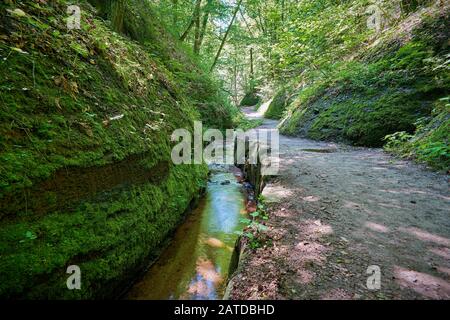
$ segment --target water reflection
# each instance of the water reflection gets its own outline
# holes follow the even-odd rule
[[[240,186],[231,172],[213,174],[207,189],[207,193],[197,209],[191,214],[187,220],[177,231],[171,244],[162,255],[160,259],[130,291],[127,296],[128,299],[190,299],[194,300],[205,299],[221,299],[224,292],[228,269],[236,239],[235,231],[242,230],[243,226],[240,221],[244,207],[243,195]]]

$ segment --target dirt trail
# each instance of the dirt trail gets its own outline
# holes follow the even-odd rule
[[[273,246],[252,252],[244,259],[242,271],[234,277],[231,299],[450,299],[450,200],[448,176],[432,172],[408,161],[399,161],[378,149],[355,148],[336,144],[280,136],[280,175],[270,179],[263,193],[267,200],[271,217],[269,223]],[[381,273],[381,288],[377,290],[368,290],[367,283],[369,266],[379,266]],[[277,121],[265,120],[260,129],[276,127]],[[258,114],[249,109],[244,109],[249,118],[259,118]]]

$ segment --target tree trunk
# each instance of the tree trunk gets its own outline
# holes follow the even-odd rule
[[[126,5],[125,0],[90,0],[89,2],[98,9],[99,15],[106,19],[110,20],[113,30],[120,33],[124,33],[124,23],[125,7]]]
[[[238,105],[239,101],[238,100],[238,90],[237,86],[238,78],[237,80],[238,75],[237,68],[237,45],[235,45],[234,56],[234,97],[235,105]]]
[[[172,0],[172,21],[174,30],[176,30],[178,31],[177,27],[178,17],[178,0]]]
[[[123,33],[124,31],[124,26],[125,4],[125,0],[117,0],[115,1],[111,1],[111,21],[114,32],[115,31],[119,33]]]
[[[253,52],[253,48],[251,48],[250,51],[250,72],[251,80],[255,79],[254,78],[254,69]]]
[[[205,8],[205,12],[203,16],[202,26],[201,29],[199,41],[198,46],[198,54],[200,51],[201,47],[203,43],[204,37],[205,35],[208,22],[210,13],[211,13],[212,0],[208,0],[208,1]]]
[[[239,0],[239,1],[233,15],[232,19],[222,40],[221,44],[217,53],[214,61],[212,66],[211,67],[210,71],[213,71],[220,57],[222,51],[225,44],[230,31],[238,12],[243,0]]]
[[[190,22],[190,23],[188,27],[185,32],[184,32],[180,38],[180,41],[184,42],[183,41],[185,40],[193,26],[194,26],[195,21],[192,19]]]
[[[185,40],[189,34],[189,33],[196,22],[197,12],[197,8],[199,8],[201,4],[201,0],[197,0],[192,18],[186,30],[182,35],[180,38],[180,41],[185,41]]]
[[[195,13],[195,28],[194,47],[194,52],[197,56],[199,54],[200,50],[200,37],[201,32],[200,28],[201,8],[201,4],[202,0],[198,0],[196,4]]]
[[[264,35],[268,34],[267,33],[267,27],[263,18],[262,17],[261,9],[258,6],[258,15],[256,21],[260,23],[257,24],[261,27],[259,27]],[[259,22],[258,20],[259,17]]]

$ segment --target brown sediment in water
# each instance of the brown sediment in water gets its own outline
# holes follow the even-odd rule
[[[199,205],[176,232],[170,245],[162,254],[157,262],[153,264],[147,272],[131,289],[125,297],[127,299],[135,299],[139,300],[150,299],[160,300],[165,299],[221,299],[224,293],[230,263],[233,253],[233,249],[238,236],[235,231],[241,231],[244,226],[241,220],[244,207],[244,196],[241,185],[236,182],[234,171],[230,172],[215,173],[211,176],[205,197],[201,200]],[[228,180],[232,183],[221,186],[221,182]]]

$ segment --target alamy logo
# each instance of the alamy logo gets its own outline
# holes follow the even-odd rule
[[[67,11],[66,11],[69,16],[67,19],[67,28],[70,30],[77,30],[81,29],[81,10],[79,6],[75,5],[71,5],[67,7]]]
[[[370,5],[366,10],[366,14],[370,15],[367,20],[367,27],[370,29],[376,30],[377,33],[381,31],[382,25],[382,11],[379,3],[377,3]]]
[[[173,163],[177,165],[184,164],[201,164],[205,163],[210,164],[242,165],[247,164],[255,165],[260,164],[262,175],[277,175],[279,168],[279,130],[269,129],[250,130],[246,132],[242,130],[226,130],[225,139],[222,131],[215,129],[210,129],[203,132],[203,127],[201,122],[197,121],[194,124],[194,134],[186,129],[178,129],[174,131],[171,137],[173,142],[177,142],[177,144],[172,150],[171,156]]]
[[[79,266],[75,265],[72,265],[67,268],[66,272],[67,274],[71,274],[68,278],[66,282],[67,288],[70,290],[80,290],[81,288],[81,270]]]
[[[381,271],[380,267],[376,265],[371,265],[373,266],[369,266],[366,272],[366,274],[370,274],[370,276],[368,277],[366,285],[369,290],[380,290],[381,288]]]
[[[366,9],[365,13],[369,15],[367,19],[367,27],[372,30],[375,30],[378,34],[388,27],[393,23],[400,18],[402,13],[402,9],[401,4],[399,0],[391,0],[387,1],[381,0],[376,0],[370,5]]]

